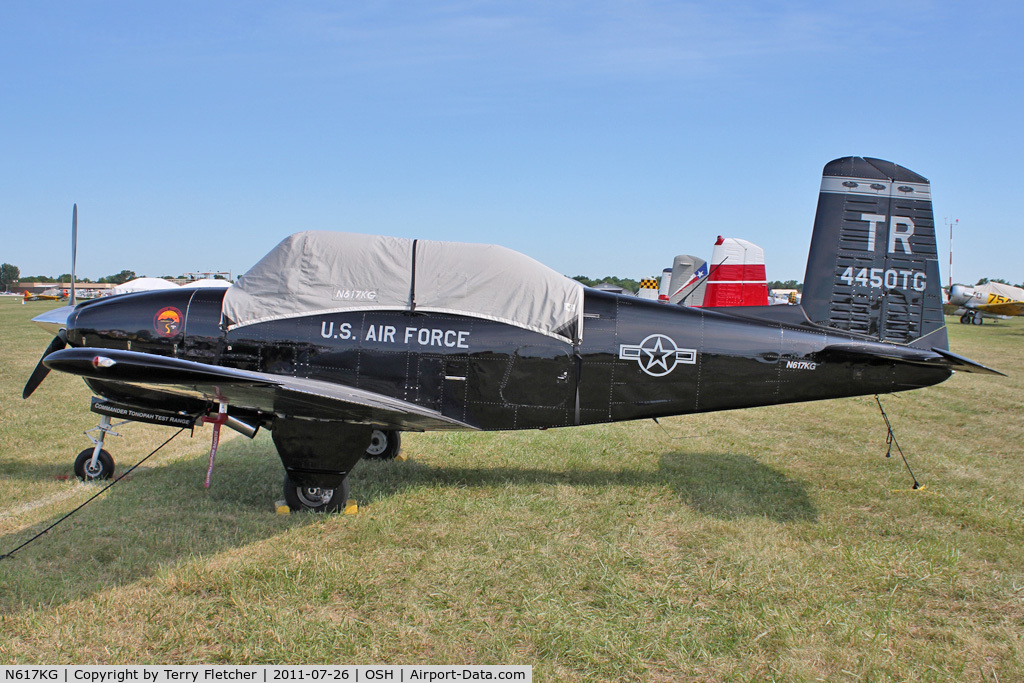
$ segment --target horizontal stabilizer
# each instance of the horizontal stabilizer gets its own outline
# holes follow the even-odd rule
[[[938,348],[931,349],[945,358],[954,369],[959,371],[983,374],[992,374],[1002,376],[1006,374],[983,365],[947,350]]]
[[[828,345],[819,354],[824,357],[832,356],[882,359],[902,363],[943,367],[958,371],[999,375],[1006,376],[1000,372],[944,349],[934,348],[927,350],[912,347],[866,342],[848,342]]]

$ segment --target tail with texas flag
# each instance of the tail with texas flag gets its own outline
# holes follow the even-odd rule
[[[703,259],[690,255],[678,255],[674,258],[667,295],[670,303],[691,306],[699,306],[703,303],[705,285],[708,272],[708,265]]]

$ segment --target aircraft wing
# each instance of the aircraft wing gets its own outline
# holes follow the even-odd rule
[[[1012,302],[987,304],[977,304],[971,307],[977,310],[995,315],[1014,316],[1019,316],[1024,315],[1024,302],[1016,301]]]
[[[120,350],[93,348],[70,348],[48,354],[44,362],[48,368],[106,382],[114,382],[160,392],[291,417],[356,422],[405,431],[476,429],[471,425],[448,417],[437,411],[381,394],[327,381],[235,369],[151,354]]]

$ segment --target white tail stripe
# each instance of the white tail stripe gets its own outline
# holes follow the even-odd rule
[[[930,185],[926,183],[894,182],[887,180],[871,179],[837,176],[823,176],[820,192],[828,193],[852,194],[870,196],[904,196],[910,199],[925,201],[931,201],[931,192]]]
[[[708,280],[708,284],[767,284],[767,280]]]

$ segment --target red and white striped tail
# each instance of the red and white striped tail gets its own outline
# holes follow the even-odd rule
[[[703,303],[703,307],[764,306],[768,305],[768,290],[763,249],[749,241],[719,236],[714,248]]]

